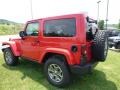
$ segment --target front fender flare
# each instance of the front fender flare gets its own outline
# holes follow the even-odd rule
[[[18,50],[17,51],[17,46],[15,42],[13,41],[5,41],[7,42],[3,42],[2,45],[4,48],[4,45],[7,45],[6,49],[7,47],[8,49],[8,45],[9,46],[15,56],[20,56],[20,54]],[[3,51],[5,48],[2,49]]]

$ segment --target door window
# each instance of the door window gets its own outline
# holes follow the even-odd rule
[[[26,32],[27,36],[38,36],[39,27],[39,23],[35,22],[36,23],[30,23],[27,25]]]

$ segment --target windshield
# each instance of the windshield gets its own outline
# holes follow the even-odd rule
[[[112,36],[120,36],[120,32],[118,31],[113,31],[112,34]]]

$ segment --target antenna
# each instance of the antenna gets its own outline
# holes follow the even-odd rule
[[[33,9],[32,0],[30,0],[30,5],[31,17],[33,20]]]

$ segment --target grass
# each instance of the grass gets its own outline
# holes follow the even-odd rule
[[[106,62],[102,63],[102,62],[98,64],[98,65],[95,69],[92,74],[88,75],[85,75],[81,77],[75,76],[73,82],[69,87],[60,89],[61,88],[57,88],[49,84],[45,78],[44,74],[43,73],[43,68],[39,64],[28,61],[25,61],[21,60],[19,65],[15,67],[11,67],[6,65],[4,62],[3,57],[1,52],[0,55],[0,90],[120,90],[120,53],[115,52],[113,51],[109,51],[109,54]]]
[[[5,24],[0,24],[0,35],[10,35],[17,34],[21,31],[19,30],[23,30],[23,25],[21,24],[13,24],[9,25]]]

